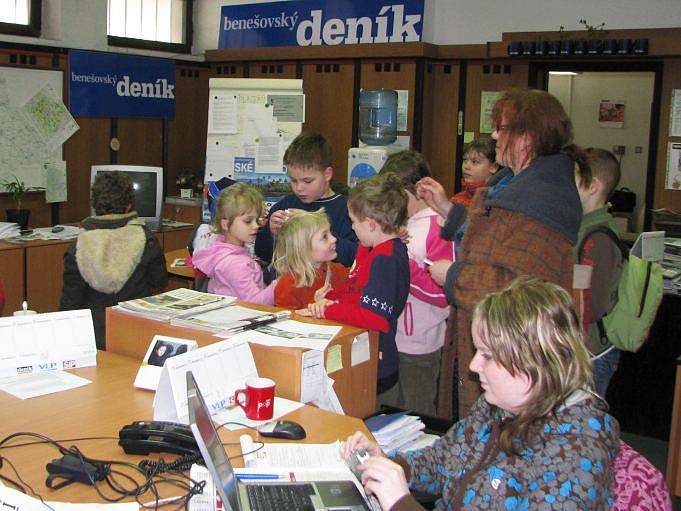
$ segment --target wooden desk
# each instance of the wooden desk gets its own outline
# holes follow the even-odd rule
[[[668,457],[666,475],[666,480],[671,496],[681,496],[681,358],[678,358],[676,368],[676,378],[674,394],[673,408],[671,420],[671,429],[668,447]]]
[[[6,305],[2,315],[11,315],[13,311],[20,309],[25,296],[28,300],[29,308],[40,313],[57,311],[61,297],[63,272],[63,255],[74,240],[36,240],[18,244],[14,244],[0,241],[0,274],[6,294]],[[156,235],[164,250],[173,250],[185,247],[194,226],[162,229]]]
[[[182,258],[186,258],[189,256],[189,252],[186,246],[185,247],[165,252],[166,263],[169,276],[173,276],[193,282],[194,278],[194,273],[191,267],[172,267],[171,265],[175,259]]]
[[[378,347],[378,335],[373,331],[370,336],[370,360],[352,367],[351,362],[351,351],[354,338],[365,331],[357,327],[345,325],[328,347],[340,346],[343,368],[329,375],[335,381],[334,388],[346,414],[357,417],[365,417],[375,412]],[[128,314],[109,308],[106,311],[106,346],[109,351],[142,360],[154,335],[158,334],[194,340],[201,346],[220,341],[210,332],[196,329],[173,326],[167,323]],[[300,400],[300,386],[302,367],[302,354],[306,349],[294,348],[273,347],[251,344],[251,349],[260,375],[275,380],[277,395],[294,400]],[[294,315],[294,319],[305,322],[316,322],[323,324],[339,325],[333,322],[300,317]],[[279,310],[272,307],[259,306],[252,304],[243,304],[249,307],[265,310]]]
[[[0,428],[0,439],[19,431],[39,433],[56,440],[89,437],[111,437],[111,439],[63,442],[65,446],[77,445],[87,457],[105,460],[116,460],[137,463],[144,457],[126,455],[117,444],[120,427],[137,420],[147,420],[153,417],[153,393],[136,389],[132,385],[139,366],[138,362],[127,357],[105,352],[98,352],[97,367],[79,369],[71,372],[94,382],[88,386],[23,401],[0,391],[0,408],[3,412]],[[46,463],[61,456],[53,446],[33,445],[9,449],[2,447],[1,455],[12,462],[23,479],[46,500],[81,502],[101,502],[93,487],[76,483],[57,490],[51,490],[45,487]],[[306,443],[326,443],[345,438],[357,430],[368,433],[364,423],[359,419],[341,416],[306,406],[286,416],[305,427],[307,434]],[[245,430],[229,431],[221,428],[220,433],[223,442],[236,442],[236,446],[226,446],[230,455],[239,454],[238,438]],[[11,479],[17,479],[6,462],[0,472]],[[160,490],[166,495],[180,495],[179,491],[161,486]],[[112,496],[105,483],[100,483],[100,489],[106,494]],[[29,442],[35,439],[21,437],[13,443]],[[147,493],[141,500],[145,502],[154,498]],[[234,466],[243,466],[238,457],[234,462]],[[172,459],[172,455],[163,454],[165,460]]]

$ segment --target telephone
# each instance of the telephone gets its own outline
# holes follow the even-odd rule
[[[123,427],[119,432],[119,444],[127,454],[139,454],[144,455],[154,452],[163,452],[181,455],[199,455],[200,453],[192,432],[188,425],[178,423],[157,421],[137,421]]]

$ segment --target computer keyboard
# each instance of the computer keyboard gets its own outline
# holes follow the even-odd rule
[[[246,485],[250,506],[252,510],[264,511],[291,510],[314,511],[314,506],[309,496],[315,494],[314,487],[310,484],[297,484],[295,485]]]

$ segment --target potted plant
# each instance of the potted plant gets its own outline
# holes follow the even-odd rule
[[[18,223],[21,229],[25,229],[27,228],[30,210],[20,208],[24,196],[27,192],[44,190],[44,187],[32,187],[26,186],[24,182],[19,180],[16,175],[12,177],[14,178],[5,180],[0,183],[4,189],[4,191],[10,194],[16,205],[16,209],[7,209],[6,211],[7,221]]]
[[[176,181],[180,188],[180,196],[183,198],[189,198],[193,197],[195,190],[198,191],[202,184],[198,176],[188,169],[183,169],[178,175]]]

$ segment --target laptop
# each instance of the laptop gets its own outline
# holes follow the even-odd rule
[[[208,408],[190,370],[187,374],[187,395],[190,426],[206,465],[220,496],[225,511],[257,511],[270,509],[305,510],[370,510],[365,500],[352,480],[342,481],[286,482],[276,481],[242,481],[238,480],[214,425]]]

